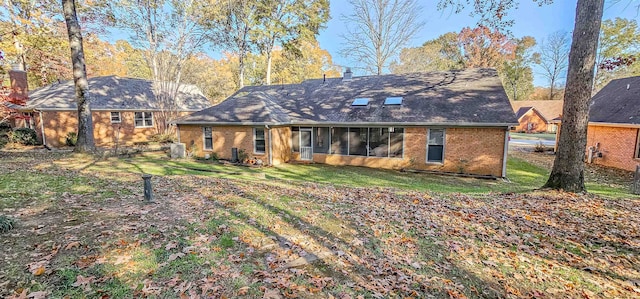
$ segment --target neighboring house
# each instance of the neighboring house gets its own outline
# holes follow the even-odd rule
[[[91,101],[90,107],[92,114],[93,128],[96,146],[109,147],[118,144],[130,144],[147,141],[149,137],[157,133],[156,123],[169,113],[173,113],[181,116],[209,107],[210,103],[196,86],[188,85],[181,85],[177,101],[164,103],[157,99],[153,86],[153,82],[148,80],[113,76],[89,78],[89,97]],[[43,143],[52,147],[64,146],[66,138],[70,132],[77,132],[77,108],[75,98],[75,86],[72,80],[40,88],[30,93],[26,105],[22,110],[33,121],[30,125],[34,127]]]
[[[557,125],[553,120],[561,116],[563,107],[563,100],[540,100],[538,101],[512,101],[511,104],[518,120],[518,126],[513,127],[512,130],[516,132],[539,133],[545,133],[543,132],[554,133],[557,131]]]
[[[517,122],[497,73],[491,69],[471,69],[460,71],[383,75],[352,78],[349,70],[343,78],[307,80],[300,84],[245,87],[218,105],[192,114],[177,121],[179,141],[198,156],[214,153],[220,158],[231,159],[233,148],[245,151],[251,159],[260,159],[272,165],[294,161],[307,161],[335,165],[349,165],[393,169],[413,169],[485,175],[505,177],[508,133],[508,128]]]
[[[597,93],[592,99],[589,116],[589,122],[587,134],[587,162],[633,171],[640,165],[640,76],[613,80]]]

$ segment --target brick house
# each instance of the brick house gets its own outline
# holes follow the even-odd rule
[[[458,71],[352,77],[350,70],[341,78],[307,80],[300,84],[245,87],[218,105],[199,111],[177,121],[179,141],[198,156],[215,153],[221,159],[231,159],[233,148],[246,152],[251,159],[261,159],[266,164],[274,165],[295,161],[306,161],[336,165],[349,165],[393,169],[412,169],[485,175],[504,177],[506,173],[506,163],[508,128],[517,122],[497,73],[491,69],[471,69]]]
[[[543,100],[541,101],[512,101],[511,104],[518,120],[518,125],[511,129],[516,132],[539,133],[557,133],[557,123],[553,120],[561,116],[563,107],[563,100]]]
[[[133,78],[124,78],[116,76],[99,77],[89,78],[89,95],[91,99],[90,107],[92,111],[93,130],[96,146],[105,147],[110,147],[116,144],[130,144],[147,141],[149,137],[155,135],[158,131],[156,127],[158,121],[162,121],[161,116],[171,112],[181,116],[209,107],[210,103],[196,86],[188,85],[181,85],[177,100],[169,105],[164,106],[157,100],[152,81]],[[53,147],[64,146],[67,135],[71,132],[77,132],[77,107],[75,101],[75,86],[73,81],[67,81],[37,89],[31,92],[25,106],[20,111],[28,115],[32,126],[37,132],[43,144]]]
[[[586,160],[593,163],[616,168],[634,171],[640,162],[640,76],[613,80],[597,93],[593,98],[590,106],[589,121],[587,133],[587,145]]]

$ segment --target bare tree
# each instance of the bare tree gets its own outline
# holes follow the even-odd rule
[[[78,115],[78,128],[77,141],[74,152],[91,152],[95,151],[91,110],[90,111],[89,86],[87,80],[81,29],[76,13],[75,0],[62,0],[63,12],[67,27],[71,52],[71,57],[73,68],[73,75],[75,86],[76,100]]]
[[[361,66],[368,72],[380,75],[398,53],[415,35],[425,25],[420,19],[422,8],[417,0],[348,0],[353,8],[353,14],[341,16],[346,25],[346,34],[342,35],[344,46],[340,53],[345,56],[354,58],[365,65]]]
[[[540,42],[539,51],[540,58],[538,64],[542,69],[542,75],[549,81],[549,100],[553,100],[556,96],[555,92],[559,84],[561,79],[565,77],[568,65],[568,60],[571,41],[568,33],[560,31],[550,34],[547,39]]]
[[[131,42],[144,49],[145,59],[151,71],[153,81],[156,100],[159,110],[154,116],[155,126],[160,134],[169,133],[170,129],[169,123],[178,116],[179,94],[182,83],[183,68],[187,60],[200,50],[206,40],[204,32],[198,21],[199,1],[193,0],[119,0],[110,3],[109,9],[112,14],[119,17],[114,26],[135,32]]]
[[[257,15],[257,1],[243,0],[208,0],[206,6],[202,7],[202,16],[200,21],[207,30],[215,47],[222,48],[229,51],[238,56],[239,62],[237,72],[238,88],[244,87],[245,67],[245,62],[247,55],[253,51],[256,47],[255,43],[251,40],[253,31],[256,27],[258,22]]]

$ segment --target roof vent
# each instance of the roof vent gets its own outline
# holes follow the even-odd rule
[[[387,97],[385,100],[384,105],[401,105],[403,100],[403,97]]]
[[[350,67],[346,67],[346,69],[343,76],[343,80],[351,80],[352,78],[353,73],[352,72]]]
[[[630,84],[627,84],[626,89],[629,90],[630,88]]]
[[[352,106],[367,106],[370,100],[370,98],[355,98],[353,102],[352,101]]]

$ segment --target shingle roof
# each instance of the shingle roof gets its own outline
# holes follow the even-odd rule
[[[528,106],[526,107],[521,107],[515,112],[516,114],[516,118],[520,118],[525,114],[531,109],[533,109],[533,107]]]
[[[95,110],[106,109],[110,110],[125,109],[154,110],[159,109],[153,87],[153,82],[148,80],[132,78],[124,78],[116,76],[93,77],[88,79],[91,102],[90,107]],[[74,82],[72,80],[37,89],[31,92],[27,103],[27,107],[45,110],[76,110]],[[209,107],[210,103],[197,87],[190,85],[181,85],[177,101],[177,107],[179,111],[196,111]]]
[[[194,113],[176,122],[180,124],[227,124],[231,123],[252,124],[314,124],[321,123],[330,124],[341,123],[364,124],[407,123],[418,124],[467,125],[509,125],[518,124],[496,71],[491,69],[469,69],[471,70],[356,77],[349,80],[344,80],[340,78],[307,80],[300,84],[245,87],[218,105]],[[384,99],[394,96],[403,96],[402,105],[384,106]],[[370,98],[369,105],[356,107],[351,105],[355,98]]]
[[[529,109],[534,108],[548,121],[550,121],[558,117],[562,114],[563,104],[563,100],[539,100],[535,101],[512,101],[511,104],[518,118],[525,114]],[[522,112],[522,108],[526,108],[526,110]]]
[[[640,76],[613,80],[597,93],[592,99],[590,108],[589,121],[593,122],[631,124],[640,124]]]

